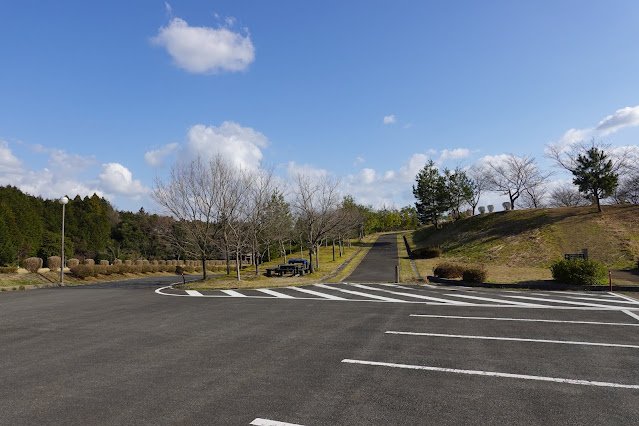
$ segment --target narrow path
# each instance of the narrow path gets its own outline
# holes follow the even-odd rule
[[[361,262],[357,267],[345,280],[349,282],[395,282],[395,268],[398,263],[397,238],[397,234],[387,234],[379,237]]]

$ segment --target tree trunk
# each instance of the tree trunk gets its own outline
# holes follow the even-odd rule
[[[206,261],[206,257],[202,252],[202,258],[201,256],[203,271],[203,280],[206,280],[207,278],[207,272]]]
[[[334,263],[336,259],[335,254],[335,239],[333,239],[332,242],[332,253],[333,261]]]
[[[315,250],[316,256],[316,269],[319,269],[319,254],[320,252],[321,240],[320,243],[317,247],[316,252]]]
[[[309,250],[309,258],[310,272],[312,275],[315,271],[315,267],[313,261],[313,251],[310,247]]]
[[[225,246],[226,262],[227,275],[230,275],[230,259],[228,245],[226,248]]]
[[[236,268],[237,280],[239,281],[241,280],[240,273],[240,262],[241,264],[239,249],[236,249]]]
[[[254,251],[253,256],[254,256],[255,270],[256,276],[259,276],[259,266],[258,255],[257,251]]]

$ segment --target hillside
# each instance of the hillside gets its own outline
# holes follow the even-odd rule
[[[564,253],[580,253],[582,248],[588,248],[591,259],[601,261],[610,268],[618,269],[635,268],[639,253],[639,205],[605,205],[603,213],[598,214],[592,206],[505,211],[479,215],[446,224],[438,230],[431,226],[422,227],[412,235],[414,247],[441,246],[444,256],[464,261],[487,263],[497,265],[547,267],[555,260],[562,258]]]

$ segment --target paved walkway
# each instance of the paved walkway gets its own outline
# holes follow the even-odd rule
[[[395,268],[398,263],[397,234],[387,234],[379,237],[359,265],[345,280],[349,282],[395,282]]]

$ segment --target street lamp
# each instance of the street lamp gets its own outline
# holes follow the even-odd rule
[[[61,250],[61,254],[60,277],[60,285],[63,286],[64,268],[64,233],[65,211],[65,206],[69,200],[65,195],[58,200],[62,207],[62,231]]]

